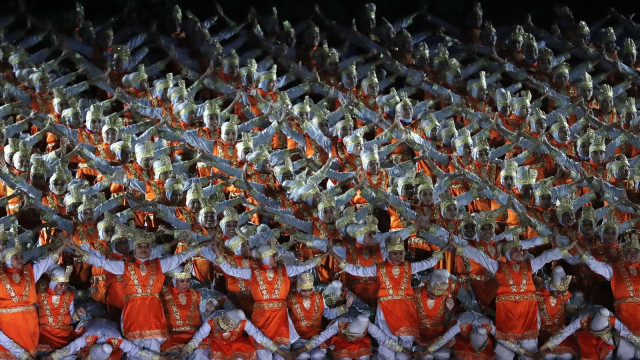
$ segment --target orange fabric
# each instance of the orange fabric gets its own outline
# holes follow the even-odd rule
[[[533,282],[530,261],[527,260],[519,263],[505,262],[499,262],[496,278],[498,285],[496,301],[496,338],[509,341],[516,341],[538,337],[538,315],[537,302],[535,296],[535,287]]]
[[[417,325],[418,319],[415,304],[413,300],[414,292],[411,286],[411,263],[404,262],[397,266],[388,261],[384,263],[377,265],[377,278],[379,286],[378,295],[378,305],[383,314],[389,328],[392,333],[397,336],[418,336],[418,331]]]
[[[42,283],[38,297],[38,318],[40,329],[38,347],[38,351],[51,351],[59,349],[67,345],[75,339],[76,335],[74,329],[71,325],[71,315],[69,312],[69,306],[73,303],[74,295],[73,291],[62,295],[56,295],[55,292],[48,287],[48,283]]]
[[[32,306],[37,303],[36,284],[32,266],[28,263],[20,272],[2,265],[0,272],[0,308],[5,310],[12,308]],[[34,355],[38,342],[39,335],[38,316],[35,307],[29,308],[31,309],[10,313],[0,313],[0,328],[5,334],[19,345]],[[11,290],[15,295],[10,295]],[[14,281],[19,277],[18,282]]]
[[[640,314],[640,304],[637,300],[628,302],[624,300],[635,298],[640,290],[640,276],[638,263],[628,267],[624,262],[620,261],[612,266],[613,270],[613,276],[611,280],[611,285],[615,302],[615,313],[622,323],[626,325],[629,330],[636,335],[640,335],[640,324],[638,320],[638,314]]]
[[[217,325],[218,317],[208,321],[211,331],[207,339],[210,339],[210,352],[209,356],[211,359],[230,360],[242,359],[245,360],[252,360],[256,359],[256,354],[255,349],[249,336],[244,331],[246,320],[241,321],[239,326],[226,332],[217,329]]]
[[[360,357],[373,355],[369,338],[366,329],[362,337],[352,340],[350,340],[342,333],[347,330],[349,322],[345,322],[338,324],[339,331],[329,342],[334,348],[332,351],[333,359],[340,359],[344,358],[353,359],[359,359]]]
[[[169,336],[162,344],[161,351],[163,352],[172,351],[180,348],[185,345],[193,336],[202,324],[199,308],[201,297],[200,293],[193,289],[189,289],[185,292],[179,292],[175,287],[162,289],[161,297],[164,313],[167,321]]]
[[[446,302],[447,296],[440,296],[430,301],[429,300],[428,290],[423,286],[414,296],[415,306],[417,311],[419,323],[418,322],[419,335],[415,340],[419,345],[428,346],[438,337],[444,334],[447,329],[445,322]]]
[[[97,242],[99,238],[98,228],[93,224],[87,224],[76,221],[74,223],[74,230],[72,234],[72,239],[76,245],[82,245],[87,244],[93,247],[93,244]],[[73,271],[70,278],[70,284],[78,288],[85,289],[90,287],[92,274],[92,266],[85,263],[78,263],[74,262],[68,265],[73,265]],[[66,263],[68,264],[71,260],[69,257],[64,257]]]
[[[130,340],[157,338],[168,338],[166,321],[159,296],[163,283],[165,277],[162,271],[159,259],[153,259],[143,263],[139,260],[131,261],[126,259],[124,265],[125,269],[122,277],[124,284],[125,295],[123,312],[122,316],[123,332],[126,338]],[[148,314],[141,318],[140,314]]]
[[[322,325],[324,306],[324,301],[321,293],[317,292],[313,292],[307,302],[303,299],[299,292],[297,292],[288,297],[287,301],[291,320],[297,333],[304,339],[311,339],[319,335],[323,330]],[[308,306],[308,309],[305,304],[305,302]]]
[[[250,292],[250,281],[230,276],[223,272],[223,275],[226,281],[226,287],[229,299],[240,309],[244,311],[250,317],[253,310],[253,299]],[[240,256],[234,256],[226,256],[227,261],[232,265],[243,268],[248,268],[253,266],[251,259],[246,259]]]
[[[252,323],[265,335],[277,344],[289,346],[289,334],[288,319],[286,301],[290,287],[290,282],[285,266],[281,265],[275,268],[269,268],[263,265],[253,268],[250,286],[252,296],[254,300],[254,309],[252,315]],[[259,344],[255,344],[258,349],[262,348]]]
[[[368,246],[355,242],[349,242],[346,246],[346,261],[357,266],[370,266],[383,263],[383,258],[382,253],[378,244],[372,246]],[[379,284],[376,277],[367,278],[354,276],[349,274],[345,275],[346,283],[346,287],[355,294],[358,298],[366,303],[374,309],[377,305],[377,295],[379,288]]]
[[[581,322],[582,328],[576,332],[577,340],[580,351],[580,358],[587,360],[604,360],[611,352],[615,348],[615,344],[609,344],[599,337],[591,333],[590,325],[591,326],[592,317],[586,317]],[[611,317],[609,322],[612,327],[615,323],[615,317]]]

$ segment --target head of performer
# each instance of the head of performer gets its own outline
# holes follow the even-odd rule
[[[595,137],[595,133],[592,129],[588,128],[576,141],[576,148],[578,157],[583,161],[588,161],[590,156],[589,149]]]
[[[39,190],[45,190],[47,186],[47,182],[46,177],[48,171],[48,167],[45,161],[36,154],[31,155],[31,167],[29,173],[29,179],[33,187]]]
[[[640,244],[637,233],[631,235],[630,239],[626,241],[623,247],[623,259],[628,265],[632,265],[636,264],[640,262]]]
[[[526,33],[523,36],[522,50],[523,58],[530,63],[534,63],[538,58],[538,44],[535,38],[532,34]]]
[[[278,81],[277,74],[277,65],[274,64],[271,69],[259,78],[259,82],[258,87],[264,91],[268,93],[273,92],[277,90]]]
[[[614,107],[613,96],[614,96],[613,92],[613,88],[608,84],[604,84],[600,86],[600,91],[597,97],[598,102],[600,111],[604,114],[608,114],[613,111]]]
[[[577,93],[578,97],[582,99],[585,104],[589,103],[593,97],[593,84],[592,79],[590,74],[585,72],[582,76],[577,85]]]
[[[318,215],[321,221],[327,224],[334,224],[336,220],[336,205],[335,198],[327,192],[320,193],[320,199],[317,206],[318,211]]]
[[[474,239],[477,234],[477,230],[478,224],[477,226],[476,218],[465,211],[461,213],[461,220],[459,230],[461,234],[464,239],[469,240]]]
[[[495,47],[497,39],[497,34],[496,30],[492,25],[491,21],[486,21],[481,29],[480,38],[482,45],[492,48]]]
[[[50,77],[44,69],[34,71],[29,77],[37,92],[42,93],[48,93],[50,89]]]
[[[297,281],[296,288],[297,286],[297,291],[301,296],[301,297],[306,299],[310,298],[313,293],[314,289],[314,275],[309,272],[304,272],[297,276]]]
[[[221,130],[221,136],[223,141],[228,144],[234,145],[238,138],[238,117],[235,115],[231,115],[230,119],[222,125]]]
[[[480,164],[485,165],[489,164],[490,156],[489,158],[490,152],[490,146],[486,138],[482,136],[476,136],[474,139],[474,145],[472,149],[472,156],[474,160]]]
[[[496,224],[495,215],[485,211],[486,212],[479,212],[475,214],[474,213],[478,229],[477,234],[478,238],[483,241],[488,243],[492,241],[495,237],[496,233]]]
[[[261,145],[246,157],[247,162],[251,163],[255,170],[261,173],[265,173],[269,172],[270,168],[270,160],[269,162],[270,155],[266,146],[265,145]]]
[[[220,221],[219,225],[221,229],[223,234],[230,237],[233,237],[237,235],[237,232],[239,216],[237,211],[231,207],[223,210],[223,217]]]
[[[79,187],[68,187],[68,191],[65,195],[64,199],[64,203],[67,211],[67,214],[71,216],[78,216],[78,210],[83,201],[83,196]]]
[[[448,270],[444,269],[437,269],[432,272],[428,278],[426,285],[429,296],[429,298],[435,298],[443,296],[447,294],[449,286],[449,282],[450,274]]]
[[[206,229],[214,229],[218,222],[214,204],[207,200],[201,197],[200,201],[202,206],[198,214],[198,222]]]
[[[21,141],[18,146],[18,150],[13,155],[12,160],[12,164],[15,169],[21,172],[26,172],[30,169],[30,165],[31,149],[27,145],[27,144]]]
[[[249,258],[251,255],[251,248],[249,244],[248,238],[243,234],[239,234],[225,241],[225,246],[231,250],[236,256],[241,256],[244,258]]]
[[[473,143],[470,133],[467,129],[460,129],[457,136],[453,141],[455,145],[456,151],[459,156],[463,158],[467,158],[471,157],[472,153],[472,149]]]
[[[149,87],[148,78],[143,64],[138,64],[138,71],[128,74],[123,77],[123,84],[128,87],[134,88],[141,91],[148,91]]]
[[[422,112],[418,115],[418,118],[421,119],[420,127],[421,127],[423,131],[425,136],[429,139],[433,140],[437,140],[438,138],[439,124],[433,113],[427,110]]]
[[[176,108],[177,115],[181,122],[187,125],[194,125],[198,123],[197,108],[195,104],[188,100],[180,103]]]
[[[154,143],[149,141],[146,141],[135,144],[135,152],[136,162],[145,170],[151,170],[154,162]]]
[[[151,256],[152,244],[154,239],[153,234],[148,233],[143,230],[138,229],[132,234],[133,238],[131,242],[131,247],[134,253],[134,257],[139,260],[143,261],[147,260]]]
[[[568,85],[569,81],[569,75],[570,65],[565,62],[561,62],[555,66],[553,72],[553,81],[558,88],[563,89]]]
[[[578,221],[578,228],[579,232],[582,236],[589,237],[593,235],[596,221],[596,212],[592,206],[582,206],[580,217]]]
[[[220,127],[221,123],[220,110],[217,103],[213,100],[205,100],[205,109],[203,115],[203,119],[205,127],[212,131],[214,131]]]
[[[342,301],[342,283],[338,280],[334,280],[325,287],[322,292],[322,295],[326,305],[332,308],[338,306]]]
[[[172,205],[176,206],[180,205],[183,198],[183,190],[184,186],[182,177],[178,176],[176,177],[171,177],[167,179],[164,185],[165,195],[166,197]]]
[[[253,250],[255,257],[259,259],[263,265],[267,266],[272,268],[277,266],[278,258],[278,249],[271,245],[266,244],[262,244]]]
[[[165,101],[169,100],[169,89],[173,87],[174,83],[173,73],[167,73],[166,77],[158,79],[154,81],[154,90],[155,96],[159,97],[161,100]]]
[[[551,191],[552,185],[549,181],[542,181],[535,184],[537,185],[534,190],[535,200],[535,205],[545,210],[550,208],[553,204],[552,200],[552,195]]]
[[[82,198],[82,204],[78,208],[78,218],[82,223],[89,224],[93,224],[96,220],[94,211],[100,203],[95,197],[84,194]]]
[[[223,71],[231,78],[235,78],[240,75],[239,66],[239,58],[235,50],[232,50],[230,54],[223,60]]]
[[[344,70],[342,72],[342,83],[345,88],[350,89],[355,88],[357,84],[357,75],[356,66],[355,62],[348,67]]]
[[[557,200],[556,205],[557,205],[556,209],[556,213],[559,223],[564,226],[572,226],[576,221],[575,217],[575,213],[573,209],[573,203],[574,199],[570,196],[565,196],[567,197],[562,197]]]
[[[167,273],[172,280],[172,285],[178,292],[183,293],[190,289],[191,281],[191,275],[193,267],[193,264],[190,262],[183,266],[179,266],[175,269]]]
[[[161,155],[158,159],[153,162],[154,175],[156,179],[164,182],[165,181],[170,178],[173,172],[172,167],[172,163],[170,157],[166,155]]]
[[[620,113],[620,120],[622,124],[625,128],[630,127],[634,128],[634,129],[638,127],[638,119],[636,119],[637,114],[637,110],[635,104],[635,98],[631,97],[628,97],[625,103],[621,104]]]
[[[457,218],[458,214],[458,210],[457,203],[454,197],[447,191],[443,192],[445,193],[440,194],[440,206],[441,216],[448,220],[453,220]]]
[[[280,39],[281,43],[285,45],[289,48],[294,48],[297,42],[295,30],[292,26],[289,21],[286,20],[282,22],[282,31],[280,31]]]
[[[100,132],[103,125],[102,123],[103,111],[99,104],[92,104],[86,114],[86,118],[85,123],[86,129],[92,132],[96,133]]]
[[[397,265],[401,264],[405,259],[405,248],[404,241],[399,235],[395,235],[390,237],[386,240],[386,248],[388,252],[388,259],[392,264]]]
[[[129,61],[131,56],[129,48],[125,45],[114,45],[113,48],[113,57],[110,66],[111,70],[117,73],[121,73],[125,71],[125,66],[128,60]],[[113,35],[111,31],[111,38]]]
[[[232,310],[227,310],[222,313],[217,319],[215,324],[217,332],[224,333],[228,332],[238,327],[242,321],[246,320],[246,317],[243,311],[238,309]]]
[[[193,183],[187,192],[186,199],[186,207],[191,211],[197,215],[202,208],[202,200],[205,198],[202,187],[200,183]]]
[[[503,248],[504,255],[508,261],[515,262],[523,262],[526,258],[526,253],[523,249],[521,243],[519,239],[504,243]]]
[[[414,52],[414,63],[416,67],[424,72],[430,71],[430,64],[429,49],[425,42],[420,42]]]
[[[590,42],[590,30],[588,26],[585,21],[580,21],[576,26],[574,30],[575,44],[576,46],[581,47],[588,45]]]
[[[624,154],[618,154],[614,156],[614,160],[607,164],[607,169],[612,176],[617,180],[622,181],[626,181],[630,179],[630,165],[627,158]]]
[[[567,276],[563,268],[559,264],[553,268],[552,273],[551,279],[547,282],[547,287],[552,297],[557,298],[561,297],[567,291],[572,278],[572,276]]]
[[[434,202],[434,192],[432,179],[428,176],[418,175],[416,179],[416,184],[417,186],[415,191],[418,199],[421,204],[426,205],[432,205]]]
[[[622,49],[619,53],[619,57],[623,64],[633,68],[636,62],[637,56],[637,48],[635,43],[632,38],[625,38],[624,44]]]
[[[246,88],[253,88],[257,86],[259,81],[257,71],[257,62],[252,58],[247,60],[246,66],[240,69],[240,73],[242,81],[242,85]]]
[[[380,163],[378,153],[378,149],[377,145],[373,145],[372,149],[364,149],[361,153],[361,159],[363,168],[368,174],[375,175],[379,173],[380,167]]]
[[[599,226],[601,242],[607,245],[614,245],[618,240],[618,223],[616,218],[606,217],[603,223]]]
[[[472,97],[480,101],[486,101],[488,97],[486,78],[486,74],[485,71],[479,71],[479,78],[470,80],[467,83],[467,89]]]
[[[594,163],[599,165],[604,163],[606,158],[606,152],[605,154],[606,148],[605,139],[604,137],[596,136],[593,140],[589,147],[589,159]]]
[[[524,90],[520,92],[520,97],[513,97],[511,100],[511,104],[515,115],[523,119],[527,119],[531,113],[532,110],[530,105],[531,95],[530,91]]]
[[[521,51],[524,40],[524,35],[525,35],[523,27],[518,25],[511,34],[508,41],[508,47],[511,52]]]
[[[118,254],[123,255],[127,254],[131,251],[129,243],[129,237],[133,234],[128,227],[124,224],[118,224],[115,226],[115,230],[110,240],[112,252],[113,251]]]
[[[112,213],[110,212],[106,212],[103,219],[97,225],[98,232],[100,240],[110,243],[116,231],[116,223]]]
[[[133,156],[133,151],[131,143],[132,135],[126,133],[122,135],[122,140],[115,142],[110,146],[110,150],[115,154],[117,159],[119,160],[121,164],[126,164],[130,162]]]
[[[378,220],[373,215],[367,215],[364,220],[359,223],[348,225],[347,229],[347,233],[351,236],[355,238],[358,243],[367,246],[373,246],[377,245],[375,237],[378,232],[378,226],[377,228]]]
[[[361,314],[351,320],[345,331],[342,332],[346,338],[350,341],[355,341],[363,337],[370,324],[370,321],[367,315]]]
[[[81,127],[83,123],[81,115],[80,110],[77,105],[77,104],[72,102],[70,106],[62,111],[61,116],[62,114],[62,119],[69,127],[73,129],[77,129]]]
[[[320,34],[319,27],[313,23],[314,22],[309,21],[303,35],[304,44],[307,48],[314,49],[317,47],[320,41]]]
[[[495,99],[497,107],[498,112],[504,116],[506,116],[510,114],[512,110],[511,97],[511,93],[503,88],[498,88],[495,93]]]
[[[543,47],[538,50],[538,60],[537,65],[538,71],[544,74],[548,74],[552,72],[552,63],[554,55],[552,51],[548,47]]]
[[[363,7],[358,13],[357,17],[357,21],[358,31],[366,35],[370,34],[375,30],[376,24],[376,5],[373,3],[366,3]]]
[[[617,49],[616,42],[617,39],[613,27],[608,27],[604,28],[600,39],[602,47],[603,47],[605,51],[609,53],[613,53]]]
[[[57,295],[63,295],[69,291],[69,280],[71,273],[73,270],[73,266],[68,266],[65,268],[56,265],[53,269],[49,270],[50,277],[49,288],[52,291]]]
[[[104,142],[110,145],[115,143],[117,141],[119,130],[123,125],[123,121],[115,113],[114,115],[107,117],[105,123],[102,127],[102,137]]]

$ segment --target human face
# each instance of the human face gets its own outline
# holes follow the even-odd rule
[[[578,90],[578,95],[582,98],[584,102],[586,102],[590,101],[593,95],[593,88],[591,87],[579,87]]]
[[[545,73],[549,73],[551,70],[551,60],[548,58],[540,58],[542,59],[538,59],[538,68],[540,72]]]
[[[615,174],[615,177],[620,180],[624,180],[623,181],[628,179],[630,174],[630,170],[628,166],[623,166],[619,168]]]
[[[40,92],[48,92],[50,88],[50,84],[49,77],[47,76],[42,76],[40,80],[39,79],[39,84]]]
[[[115,129],[107,129],[104,133],[104,142],[108,144],[113,144],[115,141],[116,143],[118,133],[117,132]]]
[[[392,250],[394,251],[389,251],[389,259],[394,265],[398,265],[404,261],[405,251],[403,250]]]
[[[528,105],[524,105],[520,107],[518,112],[518,116],[524,119],[525,119],[529,116],[531,111],[531,107]]]
[[[223,139],[226,143],[231,144],[235,143],[237,139],[237,129],[231,128],[226,128],[222,134]]]
[[[307,299],[310,298],[313,292],[313,289],[306,289],[304,290],[299,290],[299,292],[302,297],[303,298]]]
[[[572,225],[575,221],[575,214],[572,212],[564,212],[561,216],[562,219],[562,223],[567,226],[568,226]]]
[[[140,259],[145,259],[149,258],[151,251],[151,247],[149,243],[139,243],[135,248],[135,256]]]
[[[120,253],[121,254],[127,254],[130,250],[129,251],[129,246],[128,239],[126,238],[119,238],[121,239],[117,239],[114,246],[116,251]]]
[[[11,257],[11,267],[17,270],[21,270],[23,268],[24,264],[22,253],[17,253]]]
[[[470,157],[472,153],[472,149],[470,144],[466,143],[462,145],[462,152],[460,155],[461,157],[465,157],[466,158]]]
[[[483,150],[478,151],[476,158],[476,162],[477,161],[482,164],[487,164],[489,160],[489,152],[487,149],[483,149]]]
[[[589,157],[589,150],[590,142],[588,141],[584,141],[579,144],[578,149],[579,154],[584,158]]]
[[[195,212],[193,213],[198,213],[201,209],[200,199],[191,199],[187,205],[191,211]]]
[[[142,158],[139,165],[143,168],[143,169],[148,170],[152,167],[153,163],[153,157],[144,157],[146,158]]]
[[[520,187],[520,194],[525,198],[531,198],[533,194],[533,186],[529,184],[527,184]]]
[[[79,128],[82,124],[82,120],[79,113],[75,112],[77,113],[73,113],[67,120],[67,124],[72,128],[75,129]]]
[[[523,47],[522,49],[524,58],[530,60],[535,60],[538,56],[538,51],[537,47],[533,46],[533,44],[529,45],[528,43],[528,45]]]
[[[538,118],[540,119],[536,119],[534,122],[535,131],[539,133],[544,133],[546,130],[546,119],[542,118]]]
[[[428,205],[432,205],[433,203],[433,190],[427,189],[421,189],[418,194],[420,202],[423,204]]]
[[[32,186],[36,188],[37,189],[43,189],[46,185],[46,179],[44,175],[45,174],[31,172],[30,175],[31,182]]]
[[[229,63],[227,67],[229,77],[235,78],[238,75],[239,71],[239,64],[235,63]]]
[[[165,181],[171,176],[171,171],[164,171],[158,174],[157,175],[158,179],[164,182]]]
[[[210,229],[216,226],[217,221],[216,216],[214,212],[206,211],[202,216],[202,225],[206,228]]]
[[[593,222],[590,220],[583,220],[580,224],[580,232],[585,236],[589,236],[593,235],[594,231],[593,226]]]
[[[411,106],[407,105],[403,105],[401,108],[401,116],[404,118],[412,118],[413,114],[413,110]]]
[[[69,284],[65,282],[58,282],[54,288],[54,293],[55,291],[56,295],[62,295],[66,293],[67,293]]]
[[[544,209],[547,209],[551,207],[551,201],[552,199],[550,194],[542,194],[539,198],[539,206]]]
[[[339,136],[339,137],[343,139],[348,136],[350,136],[352,135],[354,130],[353,127],[354,126],[344,126],[340,129]]]
[[[618,230],[613,227],[607,227],[603,230],[602,235],[602,241],[606,244],[611,245],[615,243],[617,241],[618,237],[617,231]]]
[[[362,144],[358,143],[356,143],[355,145],[354,143],[352,150],[352,154],[358,156],[361,154],[362,148]]]
[[[561,73],[562,74],[557,74],[555,77],[555,82],[561,87],[567,86],[566,85],[568,81],[568,75]]]
[[[266,88],[267,92],[272,92],[276,90],[276,84],[277,86],[276,80],[272,78],[267,81]]]
[[[610,113],[613,108],[613,99],[610,97],[605,97],[599,101],[600,110],[605,114]]]
[[[497,39],[496,32],[491,30],[487,31],[482,32],[482,41],[483,45],[490,47],[494,47],[496,43]]]
[[[82,214],[83,222],[86,223],[93,223],[95,218],[94,217],[94,210],[91,208],[85,208],[82,210]]]
[[[182,192],[174,190],[175,191],[172,191],[169,197],[169,201],[173,204],[177,204],[182,200],[183,196]]]
[[[25,171],[29,170],[30,160],[28,156],[20,156],[15,159],[14,163],[14,167],[20,171]]]
[[[241,256],[246,258],[250,257],[251,249],[248,241],[245,241],[241,243]]]
[[[371,83],[368,84],[366,90],[368,95],[371,96],[377,96],[379,92],[379,85],[380,84],[371,82]]]
[[[245,147],[247,148],[243,148],[239,155],[241,161],[246,161],[248,155],[252,153],[250,152],[253,152],[253,149],[249,147]]]
[[[238,222],[235,220],[229,220],[231,221],[227,221],[224,226],[226,235],[232,237],[237,235],[236,229],[237,229]]]
[[[175,287],[179,292],[183,292],[187,291],[190,287],[190,279],[176,279],[176,282]]]
[[[352,72],[349,72],[344,75],[344,84],[343,84],[345,88],[350,88],[348,89],[355,87],[357,83],[357,77],[356,73]]]
[[[101,126],[102,126],[102,122],[100,118],[95,117],[90,119],[87,125],[88,125],[88,129],[93,132],[97,132],[99,131]]]
[[[122,147],[120,150],[120,161],[123,163],[129,163],[132,157],[131,147]]]
[[[272,267],[276,267],[277,265],[277,261],[278,259],[276,254],[273,254],[269,259],[269,266]]]
[[[479,87],[477,91],[476,98],[481,101],[485,101],[487,98],[487,89],[484,87]]]
[[[371,246],[376,245],[375,236],[376,232],[374,231],[369,231],[364,235],[363,240],[364,245],[369,246]]]
[[[564,127],[560,127],[557,131],[557,134],[559,142],[567,142],[569,139],[569,130],[568,128],[563,126]]]
[[[457,209],[456,205],[452,204],[450,204],[446,206],[444,210],[444,215],[445,219],[450,220],[452,220],[456,218],[457,214]]]
[[[218,128],[220,117],[219,119],[219,114],[215,113],[211,113],[213,114],[207,114],[204,118],[205,125],[208,129],[212,130],[216,130]]]
[[[511,106],[507,104],[507,105],[498,106],[498,111],[503,115],[507,115],[511,113]]]
[[[312,48],[314,48],[318,45],[320,37],[320,35],[318,31],[314,30],[308,32],[306,37],[307,45]]]
[[[515,183],[514,181],[514,177],[510,175],[507,175],[502,177],[502,184],[505,188],[510,189],[512,189]]]
[[[640,250],[634,248],[630,248],[624,251],[624,259],[626,263],[630,264],[634,264],[640,262]]]
[[[484,241],[488,242],[492,240],[495,236],[495,227],[491,224],[484,224],[480,227],[480,231],[478,233],[479,238]]]
[[[405,198],[409,199],[413,198],[414,194],[414,186],[411,184],[405,184],[407,185],[403,185],[401,189],[401,196]]]
[[[515,246],[509,250],[510,254],[509,254],[512,261],[516,262],[520,262],[524,260],[525,253],[524,252],[521,246]]]
[[[597,164],[601,164],[604,162],[605,152],[601,150],[595,150],[597,151],[593,151],[590,153],[590,157],[593,162]]]
[[[333,206],[329,206],[322,209],[322,218],[325,223],[331,224],[335,222],[335,207]]]
[[[326,137],[329,133],[329,127],[327,122],[323,121],[318,124],[318,128]]]
[[[115,227],[113,226],[107,226],[103,228],[102,233],[104,238],[102,240],[109,242],[111,241],[111,239],[115,233]]]
[[[67,211],[68,215],[75,216],[77,215],[77,211],[79,207],[82,203],[80,202],[74,202],[76,203],[72,203],[68,206],[67,207]]]
[[[476,234],[476,225],[473,223],[466,223],[463,227],[463,236],[468,239],[473,238]]]
[[[379,163],[377,160],[373,160],[369,162],[368,162],[366,170],[369,174],[378,174],[379,170]]]

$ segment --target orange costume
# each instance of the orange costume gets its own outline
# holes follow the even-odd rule
[[[181,292],[174,287],[162,288],[161,298],[165,316],[167,320],[169,336],[167,340],[162,343],[161,352],[171,352],[175,350],[179,350],[188,343],[198,329],[202,324],[199,308],[201,297],[199,292],[189,288],[186,292]]]
[[[73,325],[71,327],[72,319],[70,311],[70,307],[73,303],[75,293],[71,292],[67,292],[62,295],[57,295],[48,285],[48,283],[43,283],[39,285],[38,304],[38,318],[40,329],[38,351],[50,351],[60,349],[75,339],[76,335]]]

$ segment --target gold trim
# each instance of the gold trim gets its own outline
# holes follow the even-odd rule
[[[35,312],[36,308],[35,305],[30,305],[26,306],[22,306],[7,308],[0,308],[0,314],[7,314],[20,312],[25,311],[34,310]]]
[[[254,302],[253,307],[254,310],[263,309],[287,308],[287,304],[286,301],[257,301],[259,302]]]

